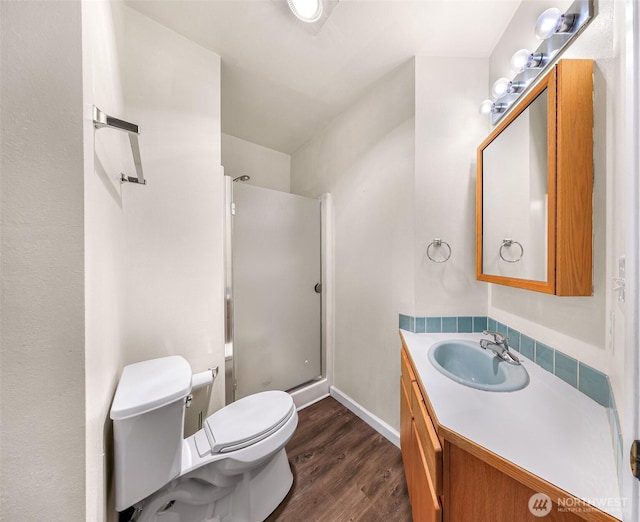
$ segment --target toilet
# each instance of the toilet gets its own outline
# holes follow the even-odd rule
[[[293,477],[284,448],[297,427],[297,414],[291,395],[281,391],[265,391],[241,399],[208,416],[201,430],[184,439],[183,427],[186,406],[194,389],[213,383],[213,371],[193,374],[189,363],[181,356],[170,356],[136,363],[125,367],[117,387],[110,413],[114,428],[115,478],[116,511],[121,512],[133,507],[133,515],[126,520],[141,522],[262,522],[275,510],[291,488]]]

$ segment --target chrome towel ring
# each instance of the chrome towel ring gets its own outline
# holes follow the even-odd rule
[[[514,263],[518,262],[522,259],[524,252],[523,246],[520,242],[513,240],[509,238],[505,238],[502,242],[499,252],[500,258],[504,261],[510,263]],[[518,257],[514,259],[509,259],[505,258],[503,254],[503,250],[506,246],[508,248],[514,245],[518,245],[520,249],[520,253]]]
[[[434,238],[427,247],[426,256],[432,261],[438,263],[443,263],[449,260],[451,256],[452,252],[450,245],[446,242],[438,238]],[[431,248],[441,248],[444,244],[448,251],[446,255],[443,259],[435,259],[431,254]]]

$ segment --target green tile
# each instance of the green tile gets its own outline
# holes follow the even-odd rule
[[[520,353],[531,360],[534,360],[534,351],[535,341],[529,337],[521,333],[520,344]]]
[[[496,331],[500,333],[505,336],[507,336],[507,326],[504,324],[499,322],[498,321],[496,325],[497,329]]]
[[[513,349],[516,351],[520,351],[520,332],[511,328],[508,328],[507,335],[508,339],[508,343],[511,349]]]
[[[616,429],[615,420],[614,418],[615,414],[615,410],[609,406],[607,409],[607,414],[610,431],[611,436],[614,447],[614,455],[617,442],[618,431]]]
[[[480,333],[488,329],[488,321],[487,317],[473,317],[473,332],[478,332]]]
[[[579,364],[578,383],[578,389],[603,406],[609,406],[609,383],[606,375],[580,362]]]
[[[605,406],[611,404],[610,389],[607,376],[601,372],[581,362],[578,362],[578,389],[583,392],[596,401]]]
[[[552,373],[553,373],[554,357],[554,350],[547,346],[542,343],[536,341],[535,346],[535,362],[544,369]]]
[[[491,331],[496,331],[497,325],[495,320],[491,318],[488,318],[487,322],[488,324],[487,329]]]
[[[617,470],[618,484],[621,491],[624,483],[624,473],[627,469],[628,463],[624,459],[624,452],[623,439],[622,435],[618,435],[618,439],[616,457],[616,464]]]
[[[416,317],[415,320],[415,329],[416,333],[425,333],[426,331],[426,318],[424,317]]]
[[[617,410],[613,410],[613,417],[614,423],[613,421],[614,431],[616,435],[617,436],[621,436],[622,432],[621,428],[618,414]]]
[[[458,317],[458,332],[465,333],[471,333],[473,330],[472,321],[472,317],[462,316],[464,317]]]
[[[426,326],[427,332],[432,333],[438,333],[442,331],[441,317],[426,317]]]
[[[402,314],[400,314],[399,319],[399,328],[403,330],[409,331],[413,331],[413,317]]]
[[[577,387],[577,379],[578,364],[577,360],[565,355],[557,351],[555,353],[555,375],[561,379],[574,387]]]
[[[454,333],[458,331],[457,317],[442,317],[442,332]]]

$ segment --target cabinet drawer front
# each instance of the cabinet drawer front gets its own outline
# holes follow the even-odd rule
[[[404,348],[401,351],[401,374],[402,380],[405,386],[406,391],[410,394],[411,390],[412,382],[416,381],[416,378],[412,368],[411,364]]]
[[[411,396],[412,405],[412,409],[418,434],[418,438],[422,446],[430,475],[431,481],[435,489],[437,495],[442,495],[442,447],[433,424],[427,410],[417,383],[413,382]]]
[[[411,472],[414,458],[415,458],[412,437],[412,429],[413,421],[410,408],[410,396],[404,386],[404,382],[400,379],[401,396],[400,401],[401,424],[400,425],[400,444],[403,463],[409,496],[411,501],[414,487],[413,477]]]
[[[413,468],[413,495],[411,499],[413,518],[414,522],[442,522],[442,508],[437,494],[430,476],[426,455],[414,422],[412,434],[415,447],[415,462]]]

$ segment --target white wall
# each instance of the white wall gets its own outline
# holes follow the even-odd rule
[[[292,156],[292,192],[312,197],[328,192],[332,192],[334,209],[335,323],[334,385],[361,405],[397,429],[399,425],[398,386],[399,363],[398,312],[413,309],[413,184],[414,158],[414,64],[412,60],[383,79],[329,127]]]
[[[430,316],[486,315],[487,285],[475,281],[475,198],[476,148],[485,137],[486,120],[478,111],[478,99],[483,100],[487,78],[487,61],[482,59],[420,57],[416,58],[415,191],[415,316]],[[440,238],[451,245],[451,257],[446,263],[435,263],[426,257],[427,246],[435,238]]]
[[[118,2],[87,2],[83,7],[85,110],[94,104],[111,115],[137,123],[141,128],[140,143],[142,163],[148,185],[119,184],[120,171],[135,176],[130,146],[125,135],[106,128],[94,132],[90,121],[86,121],[85,146],[86,150],[85,193],[86,223],[86,411],[87,429],[86,506],[87,520],[114,520],[112,491],[112,430],[108,416],[113,395],[123,365],[172,354],[183,355],[197,372],[216,365],[223,369],[222,304],[222,187],[220,141],[220,58]],[[224,404],[223,371],[214,386],[210,405],[205,394],[190,408],[186,430],[193,430],[195,409],[215,410]]]
[[[0,434],[0,520],[85,520],[85,490],[84,271],[84,226],[81,28],[81,10],[79,1],[58,2],[0,2],[0,39],[2,74],[0,79],[2,199],[1,204],[1,369],[0,378],[2,430]]]
[[[126,363],[163,355],[180,354],[187,358],[196,372],[223,363],[222,218],[222,195],[220,117],[220,57],[133,11],[127,7],[125,93],[127,116],[141,125],[140,147],[148,185],[144,187],[132,185],[123,187],[123,206],[127,230],[126,241],[126,322],[125,343]],[[223,378],[214,385],[215,405],[223,405]]]
[[[224,174],[234,178],[244,175],[248,175],[252,178],[244,183],[285,192],[290,192],[291,170],[291,156],[287,154],[223,133],[222,138],[222,163],[225,170]]]
[[[624,255],[628,248],[625,242],[626,216],[625,202],[627,188],[625,184],[625,172],[628,166],[625,161],[628,156],[625,149],[626,134],[625,122],[629,108],[625,106],[626,93],[625,64],[627,60],[625,52],[625,43],[626,23],[624,6],[616,3],[613,15],[613,58],[599,60],[598,64],[608,86],[605,107],[605,118],[606,123],[600,132],[604,133],[607,153],[605,158],[607,186],[606,191],[606,239],[605,243],[606,259],[605,288],[607,288],[606,317],[607,324],[606,328],[607,350],[612,352],[608,371],[622,424],[624,415],[625,339],[625,321],[634,321],[634,317],[628,317],[624,302],[618,301],[619,293],[613,290],[613,278],[619,276],[618,267],[619,257]],[[626,279],[630,279],[631,270],[627,269]],[[613,335],[609,335],[610,329]]]
[[[624,254],[623,235],[624,220],[623,189],[624,97],[621,90],[624,83],[621,66],[620,48],[623,25],[624,3],[607,0],[598,2],[597,17],[564,54],[564,58],[595,58],[594,90],[594,296],[584,298],[557,297],[491,284],[489,314],[499,320],[612,376],[618,398],[622,396],[621,378],[623,362],[619,356],[613,364],[613,350],[608,335],[610,310],[616,311],[617,319],[617,354],[622,354],[622,331],[623,316],[614,301],[610,283],[617,270],[617,257]],[[491,83],[501,75],[509,75],[508,62],[512,53],[523,46],[533,50],[536,44],[532,29],[540,12],[551,5],[544,2],[523,2],[490,58]]]
[[[124,10],[122,2],[97,1],[83,3],[82,10],[84,85],[85,212],[85,334],[86,442],[86,520],[105,520],[107,511],[107,497],[110,478],[109,458],[112,453],[112,431],[108,415],[113,395],[124,359],[125,297],[126,258],[125,247],[126,226],[123,211],[123,195],[120,184],[119,175],[129,154],[127,138],[116,131],[105,129],[94,131],[91,110],[94,105],[114,116],[126,119],[122,78],[124,31]]]

